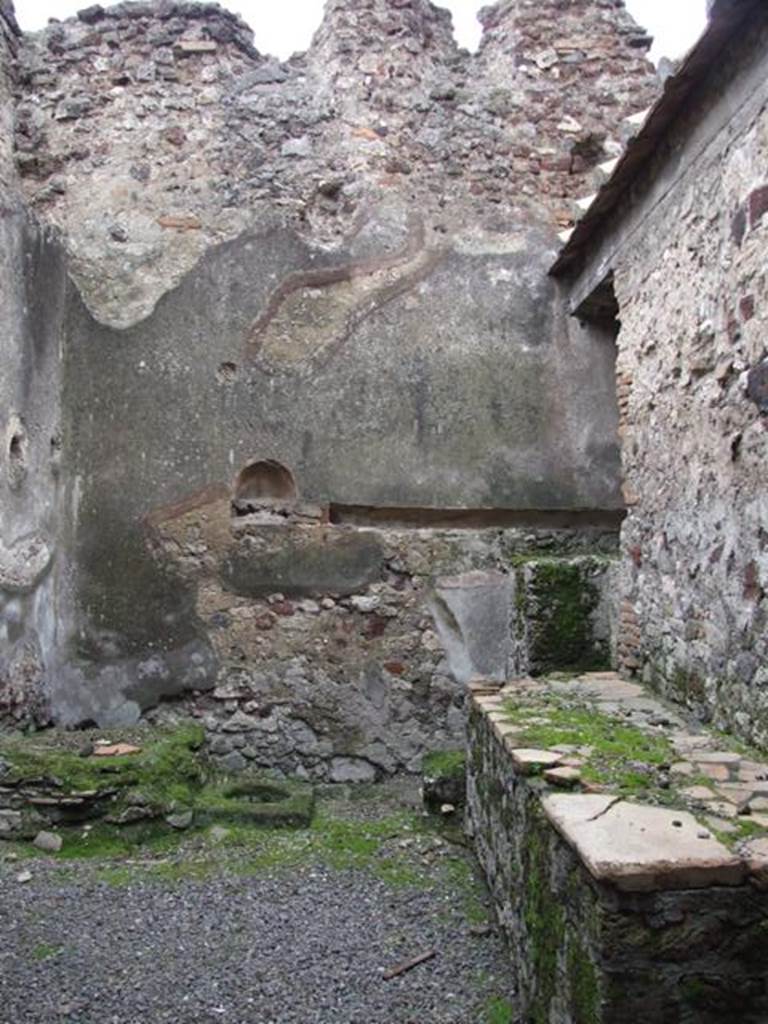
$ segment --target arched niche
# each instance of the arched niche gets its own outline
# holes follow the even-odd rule
[[[236,509],[251,504],[294,501],[298,495],[295,479],[289,469],[275,460],[268,459],[251,462],[242,469],[238,475],[235,484],[233,501]]]

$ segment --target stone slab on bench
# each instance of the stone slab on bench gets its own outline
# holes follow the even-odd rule
[[[574,848],[593,877],[625,891],[645,892],[654,890],[699,888],[712,885],[740,885],[745,879],[745,863],[720,842],[689,813],[666,808],[647,806],[619,800],[609,795],[586,794],[544,796],[542,805],[549,820],[568,843]]]

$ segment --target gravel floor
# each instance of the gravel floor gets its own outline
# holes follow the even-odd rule
[[[140,877],[118,887],[100,879],[94,864],[35,862],[31,882],[17,882],[23,863],[0,864],[0,1024],[163,1024],[207,1024],[487,1024],[506,1023],[503,1014],[488,1012],[494,996],[509,995],[513,988],[501,939],[493,932],[482,934],[466,920],[460,899],[445,881],[429,887],[393,886],[366,871],[304,865],[289,873],[243,877],[223,869],[202,880],[167,881]],[[392,980],[384,980],[383,972],[429,949],[437,950],[435,958]]]

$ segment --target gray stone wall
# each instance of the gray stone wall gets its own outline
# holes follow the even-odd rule
[[[651,186],[597,253],[593,266],[613,266],[621,323],[618,363],[624,492],[630,510],[622,532],[623,562],[620,663],[708,719],[764,746],[768,743],[766,616],[768,612],[768,498],[765,485],[768,418],[765,255],[768,236],[768,124],[765,56],[768,24],[760,13],[749,38],[736,41],[675,136],[675,154],[662,154]]]
[[[9,191],[16,191],[17,185],[13,146],[14,118],[13,91],[15,84],[15,74],[14,63],[20,43],[20,34],[14,15],[13,4],[6,0],[0,3],[0,194],[3,198],[4,202]]]

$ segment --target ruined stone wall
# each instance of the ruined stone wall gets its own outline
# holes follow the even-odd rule
[[[690,120],[676,129],[674,154],[660,163],[652,186],[596,257],[614,268],[621,323],[618,364],[625,495],[631,508],[622,533],[624,561],[621,662],[703,716],[765,746],[768,742],[767,668],[768,500],[766,489],[768,382],[766,247],[768,243],[768,96],[765,59],[768,23],[764,13],[756,15],[750,39],[735,42],[690,113]]]
[[[308,557],[318,594],[336,602],[336,558],[349,536],[355,552],[367,543],[364,531],[327,522],[313,553],[294,549],[295,501],[283,526],[270,528],[277,564],[258,562],[258,546],[234,568],[226,560],[238,528],[231,505],[240,471],[253,462],[279,462],[295,483],[299,504],[339,509],[509,509],[619,512],[613,349],[567,325],[559,294],[546,274],[571,195],[585,191],[595,161],[613,152],[612,125],[653,96],[656,78],[643,56],[648,41],[616,4],[596,0],[540,5],[536,20],[523,2],[486,13],[490,34],[477,58],[457,49],[446,14],[423,0],[333,0],[309,52],[282,63],[259,54],[244,23],[213,5],[160,1],[92,7],[23,41],[16,94],[16,156],[26,198],[41,219],[61,229],[75,285],[64,325],[62,403],[66,551],[73,570],[61,616],[61,663],[48,680],[52,712],[58,721],[128,722],[163,697],[227,686],[238,643],[219,622],[245,623],[245,667],[261,681],[249,700],[268,710],[292,697],[294,710],[332,691],[338,742],[306,757],[361,756],[364,771],[413,764],[417,744],[452,731],[457,719],[433,651],[430,671],[408,656],[409,679],[366,664],[368,613],[340,606],[363,638],[348,677],[315,646],[332,614],[281,614],[285,566]],[[206,556],[213,579],[203,587],[184,570],[199,528],[167,547],[153,533],[171,507],[178,518],[199,507],[218,524]],[[495,541],[479,529],[435,558],[447,574],[475,567]],[[384,700],[390,741],[401,719],[418,722],[402,748],[368,758]],[[261,576],[258,597],[232,604],[232,572]],[[422,541],[385,537],[397,560],[425,562]],[[411,646],[425,612],[407,606],[397,633]],[[292,712],[278,763],[297,759]],[[351,746],[339,738],[355,715],[368,724]],[[386,648],[374,660],[407,664]],[[301,647],[301,665],[287,670]]]
[[[583,590],[590,604],[578,626],[590,635],[575,653],[562,631],[554,631],[548,655],[563,664],[606,664],[605,630],[589,619],[605,589],[604,570],[616,555],[613,529],[434,529],[358,528],[311,521],[309,508],[280,526],[263,514],[242,515],[233,526],[228,495],[205,496],[192,507],[168,509],[154,516],[151,525],[155,558],[174,567],[194,597],[195,612],[210,641],[219,665],[216,689],[197,695],[192,708],[206,726],[211,754],[231,771],[253,764],[332,781],[370,781],[396,771],[419,771],[424,751],[463,744],[467,675],[506,679],[521,658],[519,630],[528,622],[549,628],[513,597],[507,569],[513,560],[533,574],[561,566],[570,601],[569,624],[578,621],[572,574],[584,574]],[[120,694],[110,694],[111,706],[94,707],[99,695],[83,689],[79,714],[105,718],[121,713]],[[145,663],[143,681],[137,680],[126,696],[142,705],[159,683]],[[529,583],[521,598],[533,601],[538,591]],[[478,580],[491,583],[480,596],[473,584]],[[534,636],[530,643],[532,658],[540,653]]]
[[[258,53],[243,22],[210,4],[164,2],[89,6],[81,15],[24,40],[15,143],[28,197],[43,216],[66,228],[72,271],[93,314],[103,322],[122,328],[146,316],[162,294],[175,285],[206,249],[261,222],[266,211],[279,213],[311,239],[338,245],[370,203],[394,195],[423,214],[428,244],[437,246],[459,226],[492,229],[530,201],[546,201],[550,217],[565,225],[571,217],[567,197],[586,194],[591,167],[620,150],[615,131],[622,117],[647,106],[656,91],[656,78],[644,55],[650,41],[615,0],[549,0],[545,3],[506,2],[485,10],[486,37],[477,58],[456,47],[448,13],[423,0],[332,0],[310,51],[282,64]]]
[[[5,0],[0,5],[0,195],[4,197],[17,186],[13,150],[14,120],[13,93],[15,82],[15,56],[19,46],[20,34],[15,18],[12,5]]]

